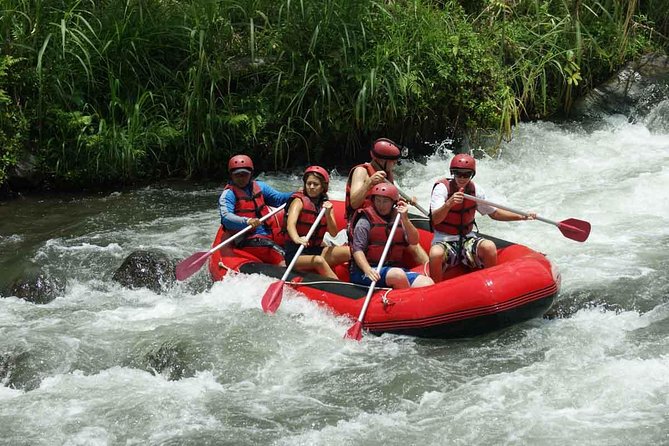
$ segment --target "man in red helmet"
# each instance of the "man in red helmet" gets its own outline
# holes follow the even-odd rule
[[[276,265],[285,266],[284,249],[276,242],[281,240],[281,226],[279,221],[270,218],[264,224],[260,224],[260,218],[269,213],[268,205],[277,207],[287,202],[292,192],[279,192],[263,182],[252,179],[254,168],[251,158],[245,155],[235,155],[228,161],[228,171],[230,175],[230,180],[219,198],[219,209],[222,225],[230,235],[243,229],[250,225],[256,230],[248,232],[243,238],[235,240],[236,246],[253,255],[263,262]]]
[[[371,192],[373,187],[387,180],[394,184],[394,169],[401,155],[401,151],[397,144],[387,138],[380,138],[375,141],[370,152],[371,162],[356,165],[350,170],[346,186],[345,206],[347,220],[349,220],[357,209],[371,206]],[[422,264],[428,262],[428,255],[419,244],[410,246],[415,263]],[[413,197],[411,204],[416,202],[417,198]]]
[[[419,233],[408,217],[408,207],[406,203],[399,200],[399,191],[393,184],[382,183],[373,187],[371,193],[371,200],[372,204],[356,211],[351,221],[350,230],[351,250],[354,261],[350,265],[350,274],[351,282],[369,286],[375,280],[380,287],[391,287],[397,289],[428,286],[434,283],[429,277],[408,270],[402,267],[402,260],[405,249],[412,245],[417,245],[419,241]],[[376,267],[379,263],[395,219],[398,212],[400,216],[400,223],[394,235],[385,261],[380,271],[376,272]]]
[[[485,200],[485,191],[471,180],[476,172],[476,161],[472,156],[465,154],[458,154],[451,160],[450,171],[453,178],[445,178],[437,181],[433,187],[430,204],[430,216],[434,231],[432,245],[429,255],[429,264],[430,276],[436,284],[442,280],[444,269],[463,263],[468,268],[479,269],[494,266],[497,262],[497,248],[493,241],[480,237],[473,231],[476,210],[483,215],[489,215],[493,220],[508,221],[531,219],[536,218],[536,213],[531,212],[529,217],[465,199],[464,193]]]

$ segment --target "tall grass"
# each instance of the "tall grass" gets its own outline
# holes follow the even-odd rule
[[[545,117],[569,108],[574,98],[663,36],[648,18],[640,14],[638,0],[516,0],[512,2],[485,0],[466,2],[427,0],[374,1],[370,0],[132,0],[97,2],[93,0],[4,0],[0,7],[1,54],[12,58],[12,77],[0,76],[0,90],[5,92],[4,128],[21,135],[17,143],[40,158],[44,172],[63,184],[129,181],[175,175],[188,177],[221,175],[230,154],[241,152],[252,154],[261,168],[283,168],[302,163],[340,164],[357,156],[374,137],[387,136],[411,145],[426,139],[467,135],[495,133],[498,141],[511,137],[513,125],[520,119]]]

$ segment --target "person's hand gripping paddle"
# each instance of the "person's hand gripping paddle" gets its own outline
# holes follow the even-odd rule
[[[354,325],[350,327],[344,337],[347,339],[353,339],[359,341],[362,339],[362,331],[363,321],[377,281],[373,281],[370,285],[362,308],[358,318]],[[391,245],[402,214],[398,213],[393,224],[379,262],[376,268],[377,273],[380,273]]]
[[[180,262],[176,267],[176,278],[179,282],[185,280],[199,270],[209,257],[212,254],[253,228],[253,226],[249,225],[248,226],[227,239],[216,246],[205,252],[203,251],[195,253]],[[260,219],[261,223],[268,219],[283,209],[286,205],[284,204],[275,209]]]
[[[296,253],[281,279],[271,284],[266,291],[261,300],[261,305],[264,312],[274,313],[278,308],[282,299],[284,285],[287,278],[305,247],[305,245],[300,245]],[[327,209],[326,208],[322,208],[308,232],[305,238],[308,241],[314,233]]]

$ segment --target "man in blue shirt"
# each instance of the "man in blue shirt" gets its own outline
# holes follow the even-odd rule
[[[280,236],[281,226],[279,217],[269,219],[261,225],[260,219],[270,212],[268,206],[277,207],[287,202],[293,192],[280,193],[262,181],[251,180],[254,168],[251,158],[245,155],[237,155],[230,158],[228,165],[230,179],[219,199],[219,210],[222,224],[229,236],[251,225],[254,229],[242,238],[236,240],[236,247],[242,249],[265,263],[285,266],[284,250],[278,243],[284,238]]]

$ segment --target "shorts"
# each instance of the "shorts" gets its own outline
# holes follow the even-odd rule
[[[288,265],[293,259],[298,250],[301,245],[291,242],[287,242],[285,249],[285,260]],[[310,246],[304,248],[300,255],[304,255],[311,256],[321,255],[323,251],[323,247],[317,246],[308,247]]]
[[[358,284],[368,286],[370,286],[372,282],[370,278],[363,274],[363,273],[358,267],[352,266],[350,270],[350,282]],[[400,267],[389,266],[385,266],[381,268],[380,274],[381,278],[375,285],[380,287],[389,288],[385,281],[388,271],[392,268],[398,268]],[[404,271],[411,286],[413,283],[420,274],[415,272],[410,271],[404,268],[399,268]]]
[[[277,265],[284,262],[284,250],[270,238],[261,236],[246,238],[235,247],[240,249],[254,256],[264,263],[275,265]]]
[[[483,264],[477,253],[478,246],[485,238],[474,236],[465,239],[463,243],[459,241],[443,241],[435,243],[434,245],[441,245],[444,249],[444,256],[443,260],[444,264],[444,269],[462,264],[473,269],[483,269]]]

